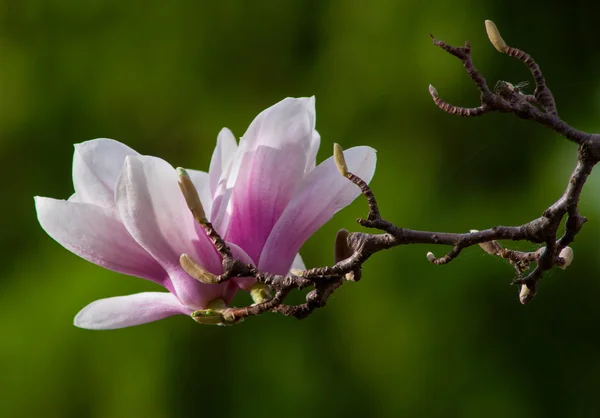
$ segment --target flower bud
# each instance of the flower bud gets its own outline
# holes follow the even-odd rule
[[[532,301],[536,294],[535,288],[531,289],[526,285],[524,283],[521,287],[519,297],[520,301],[523,305],[527,304]]]
[[[564,260],[564,264],[559,268],[563,269],[566,269],[571,263],[573,259],[574,253],[572,248],[568,246],[564,248],[563,248],[559,254],[559,258],[560,257]]]
[[[180,264],[184,271],[190,275],[190,276],[204,284],[214,284],[218,283],[217,276],[207,271],[194,261],[191,257],[186,254],[181,254],[180,259]]]
[[[335,163],[339,172],[343,175],[341,176],[347,176],[348,172],[348,171],[342,147],[338,144],[334,143],[333,153]]]
[[[271,299],[272,297],[269,291],[269,289],[265,284],[261,283],[257,283],[250,288],[250,295],[254,303],[257,304],[265,302]]]
[[[221,325],[219,326],[233,325],[242,321],[242,319],[236,319],[231,310],[227,308],[227,305],[223,299],[218,298],[209,303],[206,309],[194,311],[189,315],[198,323],[206,325]]]
[[[222,325],[223,320],[222,315],[218,312],[214,310],[210,309],[203,310],[198,310],[191,313],[191,317],[198,323],[205,325]]]
[[[426,256],[428,261],[433,263],[436,259],[435,255],[431,252],[427,252]]]
[[[501,53],[505,53],[507,45],[501,36],[499,31],[494,22],[490,20],[486,20],[485,23],[486,31],[489,39],[493,46]]]
[[[204,224],[208,222],[196,188],[190,178],[185,169],[180,167],[176,169],[179,177],[179,186],[186,201],[188,207],[192,213],[196,221],[201,224]]]

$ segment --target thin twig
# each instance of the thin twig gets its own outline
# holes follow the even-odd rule
[[[556,266],[565,268],[572,260],[572,250],[568,248],[581,230],[586,218],[580,215],[578,207],[580,196],[589,175],[600,160],[600,135],[582,132],[570,126],[559,117],[553,95],[547,86],[539,65],[524,51],[507,46],[492,22],[490,28],[494,31],[490,39],[499,51],[523,62],[532,73],[536,87],[534,95],[524,95],[519,88],[507,82],[499,81],[492,92],[483,76],[475,67],[471,58],[471,48],[468,42],[462,47],[454,47],[432,37],[434,44],[460,60],[469,76],[481,93],[481,103],[479,107],[469,108],[455,106],[440,99],[436,89],[430,85],[429,91],[436,106],[447,113],[464,117],[477,117],[493,111],[513,114],[520,118],[531,120],[552,129],[564,137],[578,144],[577,163],[561,196],[537,218],[518,226],[495,226],[485,230],[462,233],[437,232],[413,230],[400,227],[382,217],[374,193],[365,181],[348,171],[340,145],[334,146],[334,154],[340,174],[359,187],[368,204],[369,210],[367,219],[358,219],[358,224],[382,233],[370,233],[339,231],[335,243],[335,264],[283,275],[275,275],[260,271],[255,267],[233,259],[227,245],[210,224],[200,223],[223,258],[224,273],[216,278],[216,282],[222,282],[233,277],[251,277],[269,287],[276,294],[272,299],[255,305],[239,308],[229,308],[223,312],[231,323],[245,317],[270,312],[301,318],[308,316],[316,309],[325,306],[330,296],[346,281],[357,281],[361,275],[363,264],[375,253],[398,246],[412,244],[445,245],[453,248],[440,258],[429,252],[426,259],[437,265],[446,264],[457,258],[465,248],[479,244],[487,253],[507,259],[515,268],[518,277],[512,282],[520,285],[520,299],[522,303],[529,303],[536,294],[539,282],[544,272]],[[513,251],[500,245],[498,240],[526,241],[545,245],[532,252]],[[293,289],[315,288],[306,295],[306,302],[300,305],[285,305],[285,299]],[[565,233],[558,238],[558,229],[566,216]],[[532,262],[536,267],[530,269]]]

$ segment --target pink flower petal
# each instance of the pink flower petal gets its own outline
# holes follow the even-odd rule
[[[211,221],[218,232],[223,236],[227,228],[231,211],[231,199],[234,187],[240,168],[244,155],[245,157],[247,146],[247,141],[241,139],[234,156],[227,168],[222,173],[213,199],[212,216]]]
[[[321,140],[320,135],[317,131],[313,131],[312,139],[310,145],[308,153],[305,172],[309,173],[308,172],[312,170],[316,167],[316,159],[317,155],[320,145]]]
[[[41,197],[35,197],[35,202],[38,218],[42,227],[51,237],[68,250],[89,261],[105,268],[125,274],[146,278],[169,288],[171,287],[170,279],[164,269],[132,238],[118,218],[115,210],[101,207],[87,203],[80,203]]]
[[[278,220],[302,179],[307,166],[307,159],[313,142],[315,121],[314,98],[305,98],[299,99],[287,98],[262,112],[252,122],[242,139],[230,176],[236,176],[230,200],[227,204],[224,222],[220,223],[221,230],[226,230],[225,238],[243,248],[256,263],[270,231]],[[240,160],[238,154],[244,152]],[[222,202],[220,210],[224,209]]]
[[[184,273],[179,264],[179,256],[185,252],[211,273],[219,274],[222,270],[221,261],[213,245],[204,233],[198,235],[195,222],[178,187],[178,177],[174,168],[162,159],[145,156],[127,157],[122,174],[117,183],[116,194],[117,207],[125,226],[134,239],[162,265],[171,277],[176,294],[185,305],[192,307],[199,307],[205,303],[206,286]],[[210,285],[220,287],[225,285]]]
[[[256,263],[271,230],[283,212],[301,181],[303,176],[306,162],[300,146],[288,145],[282,150],[264,146],[258,147],[256,151],[247,153],[242,164],[233,192],[231,199],[230,217],[225,239],[235,243],[244,249]]]
[[[242,138],[248,143],[248,152],[260,146],[266,146],[281,149],[290,144],[301,144],[305,156],[310,147],[316,118],[315,113],[315,99],[311,98],[287,98],[268,108],[262,112],[255,118]]]
[[[237,148],[237,142],[232,132],[228,128],[224,128],[218,133],[217,144],[211,159],[209,172],[210,174],[210,191],[212,196],[214,196],[216,192],[218,184],[223,175],[227,170],[233,159]]]
[[[169,293],[145,292],[136,294],[98,300],[88,305],[77,314],[74,320],[74,325],[81,328],[97,330],[115,329],[138,325],[155,321],[178,314],[189,315],[193,310],[183,306],[175,296]]]
[[[73,162],[73,181],[78,201],[96,204],[105,207],[114,207],[114,189],[125,159],[129,155],[139,155],[136,151],[121,143],[110,139],[96,139],[75,145],[75,150]]]
[[[262,252],[258,267],[262,270],[277,274],[285,274],[289,269],[295,256],[304,242],[337,212],[352,202],[360,193],[359,188],[338,173],[332,156],[318,166],[314,170],[307,174],[294,197],[287,207],[270,234]],[[349,170],[368,182],[373,178],[376,164],[376,155],[375,150],[369,147],[361,146],[348,149],[344,153]]]

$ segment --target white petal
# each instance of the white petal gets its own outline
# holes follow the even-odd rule
[[[170,282],[164,269],[132,238],[118,218],[115,210],[101,207],[92,204],[67,201],[41,197],[35,197],[35,202],[38,219],[43,229],[54,239],[65,248],[83,258],[105,268],[125,274],[146,278],[168,287]]]
[[[231,198],[233,190],[243,159],[246,154],[247,142],[241,139],[233,159],[221,176],[220,180],[215,193],[213,201],[211,221],[218,232],[222,235],[225,233],[231,212]]]
[[[98,300],[88,305],[77,314],[74,320],[74,325],[81,328],[97,330],[115,329],[138,325],[162,319],[177,314],[190,314],[192,310],[183,306],[175,296],[170,293],[145,292],[131,295],[115,297]]]
[[[201,229],[197,226],[178,186],[178,177],[174,168],[160,158],[145,156],[137,157],[127,157],[122,174],[117,183],[116,200],[121,219],[129,232],[139,244],[151,254],[169,273],[177,295],[183,303],[189,306],[197,306],[202,303],[203,295],[202,284],[185,274],[181,274],[179,256],[184,253],[189,255],[207,270],[218,275],[222,270],[220,259],[212,243]]]
[[[320,135],[316,130],[313,133],[311,142],[307,157],[305,172],[307,173],[316,167],[316,159],[320,144],[321,140]]]
[[[211,220],[212,206],[212,197],[209,182],[209,174],[205,172],[190,169],[186,169],[187,172],[198,192],[200,199],[202,205],[208,220]]]
[[[286,144],[296,144],[301,143],[306,154],[309,150],[316,119],[315,112],[315,103],[314,96],[310,98],[287,98],[268,108],[259,114],[250,125],[243,137],[244,140],[248,141],[248,150],[252,150],[259,146],[267,146],[279,149],[283,148]]]
[[[236,139],[231,131],[224,127],[219,133],[217,140],[217,144],[211,159],[209,172],[210,176],[210,191],[212,196],[215,195],[219,181],[224,177],[223,174],[226,173],[229,166],[234,157],[237,147]]]
[[[338,172],[332,156],[318,166],[305,177],[299,189],[273,229],[264,247],[258,266],[261,270],[277,274],[283,274],[287,272],[294,257],[298,252],[303,243],[338,211],[352,202],[360,193],[360,189]],[[348,149],[344,153],[349,170],[367,182],[371,180],[374,174],[376,163],[376,151],[369,147],[362,146]]]
[[[73,164],[73,181],[78,201],[92,203],[105,207],[114,207],[114,192],[116,183],[126,157],[130,155],[139,155],[135,150],[117,141],[102,138],[84,142],[75,145]]]

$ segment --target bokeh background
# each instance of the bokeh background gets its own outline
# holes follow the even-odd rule
[[[454,44],[472,41],[474,60],[492,85],[500,78],[514,83],[531,79],[523,65],[497,53],[486,39],[483,20],[494,19],[509,44],[529,51],[541,64],[564,119],[583,130],[600,131],[600,51],[597,7],[590,1],[441,1],[375,0],[368,2],[333,0],[190,2],[6,0],[0,2],[0,172],[2,176],[0,295],[0,417],[46,417],[306,417],[600,417],[600,279],[600,178],[595,172],[584,192],[580,209],[590,220],[574,245],[576,261],[565,271],[555,271],[544,277],[537,299],[527,307],[519,305],[511,267],[473,247],[448,266],[433,266],[424,259],[428,250],[440,254],[447,249],[408,245],[373,257],[365,266],[363,281],[340,288],[326,307],[303,321],[268,314],[229,328],[201,326],[182,316],[124,330],[96,332],[74,328],[71,321],[78,310],[95,299],[156,289],[152,283],[104,270],[72,255],[47,236],[37,223],[32,196],[68,197],[72,192],[71,172],[72,144],[97,137],[115,138],[146,154],[160,156],[175,165],[207,169],[218,131],[225,125],[240,137],[256,113],[287,96],[317,95],[318,128],[323,138],[319,161],[329,156],[333,141],[348,147],[365,143],[379,149],[379,162],[373,185],[385,216],[401,226],[429,230],[465,231],[501,224],[519,224],[536,217],[561,194],[574,163],[576,147],[544,128],[508,115],[493,114],[471,121],[441,113],[430,101],[427,85],[434,84],[444,99],[470,107],[478,104],[478,94],[457,60],[431,45],[429,33]],[[301,252],[309,267],[331,263],[333,237],[337,228],[360,229],[353,219],[366,213],[366,203],[359,199],[310,239]]]

